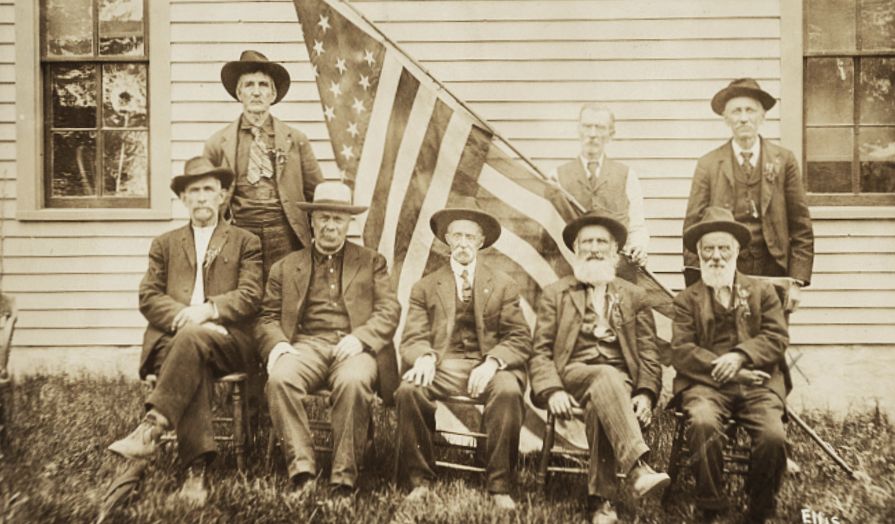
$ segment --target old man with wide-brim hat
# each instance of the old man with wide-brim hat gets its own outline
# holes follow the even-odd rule
[[[317,185],[324,180],[307,137],[300,131],[285,124],[270,114],[271,107],[283,100],[290,87],[290,76],[286,68],[254,50],[244,50],[238,60],[228,62],[221,68],[221,81],[228,94],[241,103],[244,108],[239,118],[214,134],[206,141],[203,155],[215,165],[231,169],[235,174],[234,182],[226,195],[222,208],[222,217],[260,236],[263,248],[265,282],[273,263],[292,251],[311,244],[311,235],[307,215],[298,207],[298,203],[310,200]]]

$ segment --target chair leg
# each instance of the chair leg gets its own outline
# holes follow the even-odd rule
[[[238,471],[244,472],[246,468],[246,461],[245,457],[246,449],[246,421],[245,396],[243,390],[243,383],[239,382],[233,382],[233,437],[234,451],[236,455],[237,465]]]
[[[683,416],[677,419],[672,444],[667,472],[670,478],[670,482],[662,497],[662,503],[663,507],[668,508],[671,502],[671,496],[679,476],[681,466],[680,462],[681,458],[680,456],[684,443],[686,422]]]
[[[537,476],[537,482],[545,491],[548,478],[548,469],[550,461],[550,456],[555,440],[555,416],[548,412],[547,419],[545,426],[545,435],[543,440],[539,466]]]

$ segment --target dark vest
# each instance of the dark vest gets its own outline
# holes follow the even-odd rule
[[[582,205],[586,207],[588,211],[602,211],[629,228],[629,203],[626,191],[629,168],[623,164],[610,159],[604,156],[595,187],[592,185],[589,176],[582,164],[579,157],[560,166],[557,170],[560,185],[567,191]]]
[[[312,257],[312,271],[310,279],[310,286],[304,306],[304,310],[300,317],[295,331],[296,335],[308,335],[322,338],[333,344],[337,343],[343,336],[351,331],[350,319],[342,297],[341,282],[344,249],[331,258],[314,251]]]
[[[748,177],[744,172],[739,162],[742,159],[732,152],[732,164],[734,179],[734,193],[735,197],[733,213],[736,220],[747,227],[750,232],[750,242],[748,246],[742,246],[737,262],[738,269],[747,274],[775,274],[766,270],[767,265],[775,262],[767,247],[762,228],[761,211],[761,173],[762,159],[760,155],[756,166]]]
[[[613,342],[600,341],[594,334],[593,327],[596,322],[597,315],[590,300],[586,300],[585,318],[577,337],[575,345],[570,356],[569,362],[574,363],[599,364],[609,364],[617,367],[626,368],[626,364],[618,338]]]
[[[451,336],[447,358],[465,358],[480,359],[481,355],[476,328],[474,310],[474,298],[467,302],[463,302],[457,294],[455,285],[455,314],[453,330]]]
[[[274,140],[272,120],[270,116],[262,127],[262,136],[268,149],[272,150],[269,154],[274,171],[274,176],[267,178],[263,177],[255,184],[251,184],[247,178],[250,149],[254,138],[250,130],[243,128],[241,118],[237,136],[236,159],[236,174],[231,205],[236,225],[257,226],[279,224],[286,223],[285,214],[280,204],[276,180],[277,160],[273,150]]]
[[[736,313],[734,308],[727,310],[713,297],[711,298],[713,313],[715,321],[714,325],[713,338],[710,346],[715,354],[722,355],[730,351],[739,342],[736,328]],[[713,289],[709,288],[710,293],[713,293]]]

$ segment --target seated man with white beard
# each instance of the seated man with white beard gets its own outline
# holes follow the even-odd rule
[[[534,341],[534,355],[530,363],[533,400],[538,404],[546,404],[551,413],[562,418],[571,418],[573,407],[583,406],[590,454],[588,478],[588,504],[594,523],[614,523],[617,517],[610,501],[617,498],[617,473],[626,473],[635,499],[657,491],[669,483],[668,474],[655,472],[644,460],[649,451],[638,424],[648,425],[661,383],[661,371],[657,353],[654,319],[643,290],[615,276],[619,247],[625,245],[627,229],[614,219],[593,212],[570,222],[563,230],[563,240],[575,254],[574,273],[545,288],[540,299]]]
[[[686,248],[700,256],[701,280],[680,293],[675,300],[672,349],[672,364],[677,372],[674,382],[675,398],[680,400],[688,421],[687,429],[690,449],[695,450],[696,505],[706,521],[711,522],[727,507],[723,489],[723,424],[731,417],[746,429],[752,439],[752,452],[746,491],[749,497],[748,523],[764,522],[772,513],[786,463],[785,438],[783,423],[785,388],[781,367],[788,338],[782,306],[772,285],[736,272],[736,262],[740,247],[749,245],[750,230],[735,220],[730,210],[718,207],[708,207],[701,221],[686,229],[683,238]]]

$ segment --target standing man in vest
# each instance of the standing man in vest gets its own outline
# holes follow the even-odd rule
[[[406,500],[423,502],[430,482],[435,479],[432,434],[435,429],[435,400],[457,395],[481,398],[485,402],[483,415],[487,436],[487,488],[499,510],[514,510],[516,505],[511,497],[523,412],[523,392],[526,381],[526,365],[531,351],[531,336],[520,307],[520,292],[514,280],[503,272],[491,268],[477,257],[477,252],[492,245],[500,235],[501,225],[491,215],[472,208],[446,208],[432,215],[430,225],[435,236],[451,248],[451,262],[413,285],[407,318],[400,350],[406,373],[396,395],[398,422],[398,481],[408,481],[414,487]]]
[[[595,104],[586,104],[580,109],[578,131],[581,144],[580,156],[560,166],[548,176],[555,181],[587,211],[596,211],[611,217],[624,225],[628,231],[628,241],[621,247],[628,260],[639,266],[646,266],[648,254],[649,235],[646,227],[642,191],[638,177],[629,167],[606,156],[605,149],[615,135],[615,115],[608,107]],[[626,259],[621,259],[618,276],[630,280],[634,279],[636,269],[630,265]]]
[[[558,417],[567,419],[573,416],[572,407],[582,406],[585,412],[586,435],[590,453],[588,475],[588,506],[593,524],[614,524],[618,518],[612,502],[617,499],[617,473],[626,473],[635,499],[659,491],[670,482],[668,475],[654,471],[645,461],[649,451],[640,427],[650,423],[661,385],[661,367],[658,360],[654,319],[644,289],[616,277],[618,246],[625,244],[627,233],[621,222],[593,211],[570,222],[563,230],[564,243],[576,255],[573,264],[574,273],[544,288],[539,302],[530,371],[533,401]]]
[[[236,173],[235,183],[226,196],[222,211],[225,218],[259,236],[262,242],[265,283],[273,264],[288,253],[310,245],[311,238],[307,216],[297,204],[310,200],[317,184],[324,180],[307,138],[303,133],[285,124],[270,114],[270,107],[282,100],[290,86],[290,76],[282,65],[269,61],[262,53],[248,50],[242,53],[239,60],[226,63],[221,70],[221,80],[228,93],[243,104],[243,112],[239,118],[210,137],[205,144],[203,155],[211,160],[214,165],[227,167]]]
[[[128,436],[111,444],[108,449],[128,459],[148,459],[156,455],[162,434],[169,429],[176,430],[180,459],[189,469],[179,496],[190,503],[201,507],[208,495],[204,468],[216,453],[212,423],[211,400],[213,377],[235,372],[249,371],[257,367],[257,357],[252,338],[252,330],[261,299],[261,247],[257,236],[218,220],[223,195],[234,179],[231,169],[213,166],[206,158],[196,157],[186,162],[183,175],[172,178],[171,186],[189,212],[190,224],[154,238],[150,249],[148,269],[139,287],[139,307],[147,322],[139,372],[141,379],[152,373],[158,376],[157,385],[146,401],[147,414],[139,426]]]
[[[311,431],[302,399],[323,387],[331,390],[333,448],[330,484],[335,495],[347,498],[353,495],[361,458],[366,445],[377,373],[377,352],[391,350],[388,346],[397,327],[400,311],[384,257],[375,251],[345,240],[353,216],[364,211],[366,207],[352,205],[350,188],[343,183],[331,181],[318,184],[312,203],[300,203],[301,208],[310,213],[315,236],[312,244],[285,257],[272,267],[256,329],[259,348],[269,376],[266,391],[273,427],[281,441],[287,459],[288,473],[297,492],[306,493],[313,488],[317,471]]]
[[[746,78],[733,81],[713,97],[711,104],[713,111],[724,118],[733,135],[731,140],[699,159],[693,179],[684,224],[684,232],[702,219],[707,208],[714,206],[731,210],[736,221],[747,227],[750,233],[750,241],[741,247],[736,268],[744,274],[771,277],[788,277],[793,280],[783,304],[786,312],[795,310],[800,300],[800,288],[810,283],[814,254],[814,236],[799,166],[792,152],[762,138],[758,133],[766,112],[775,105],[776,99],[760,88],[755,80]],[[684,245],[685,280],[688,286],[698,281],[699,256]]]

